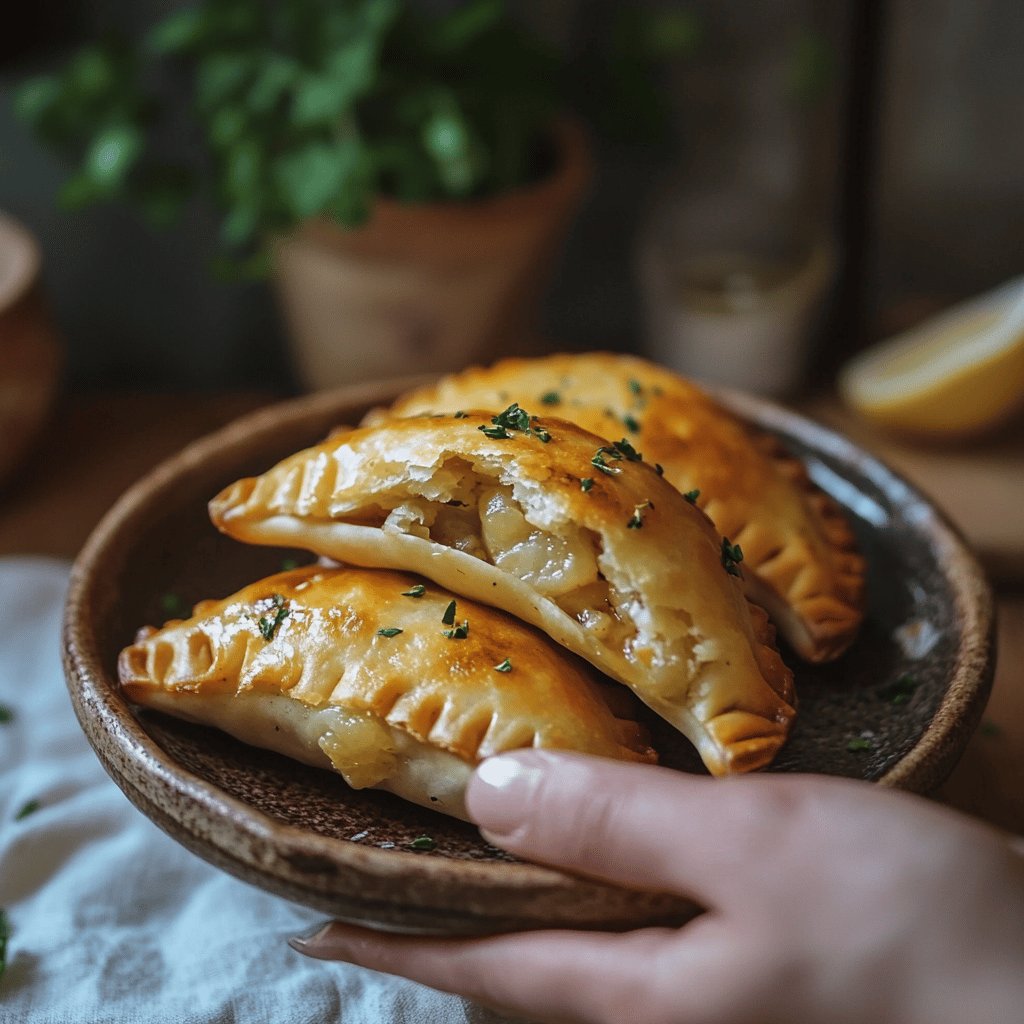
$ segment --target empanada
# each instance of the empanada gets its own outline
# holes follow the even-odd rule
[[[695,743],[707,767],[718,775],[768,764],[784,740],[793,714],[792,676],[774,649],[763,612],[749,608],[734,574],[740,573],[709,520],[623,441],[611,445],[565,420],[533,418],[519,408],[497,416],[475,413],[403,419],[332,436],[328,441],[288,458],[258,478],[242,479],[209,503],[214,525],[234,538],[252,543],[301,547],[349,563],[406,569],[422,574],[458,594],[496,606],[543,630],[547,635],[627,686]]]
[[[811,483],[805,469],[775,439],[747,428],[690,381],[641,359],[604,353],[504,360],[491,367],[469,369],[399,398],[388,414],[406,416],[473,408],[498,410],[513,401],[566,418],[607,439],[627,436],[649,462],[661,464],[666,478],[682,492],[697,492],[696,503],[707,512],[721,533],[742,548],[748,596],[766,608],[796,652],[809,661],[824,662],[839,656],[850,645],[862,621],[865,566],[839,505]],[[380,422],[380,410],[367,421]]]
[[[592,669],[512,617],[456,596],[413,574],[368,569],[307,567],[264,579],[223,600],[200,603],[190,619],[140,631],[136,643],[122,651],[118,667],[122,687],[131,701],[220,728],[248,743],[279,752],[315,766],[334,768],[355,788],[378,787],[428,807],[464,818],[463,792],[473,766],[485,757],[524,746],[565,749],[625,760],[651,762],[656,759],[636,721],[612,713],[607,691],[630,698],[616,686],[595,681]],[[469,620],[466,637],[446,637],[446,611],[457,602],[456,624]]]

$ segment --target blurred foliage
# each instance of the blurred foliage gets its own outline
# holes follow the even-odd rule
[[[200,189],[222,210],[221,238],[236,264],[261,270],[260,247],[268,233],[287,231],[304,218],[322,214],[352,228],[367,219],[377,194],[412,203],[461,200],[496,194],[534,181],[550,170],[549,130],[553,117],[575,97],[587,97],[619,124],[648,127],[658,117],[659,101],[649,73],[654,60],[692,48],[698,33],[687,15],[660,15],[651,20],[630,13],[609,34],[610,47],[582,76],[569,74],[561,56],[515,23],[502,0],[470,0],[444,15],[429,14],[406,0],[206,0],[161,21],[138,47],[116,40],[82,49],[58,74],[27,81],[16,94],[16,112],[78,166],[59,197],[68,208],[114,198],[137,202],[156,225],[171,223],[188,197]],[[200,133],[193,159],[164,159],[155,133],[169,121],[185,122],[182,137]],[[185,76],[192,95],[190,110],[175,110],[157,98],[177,76]]]

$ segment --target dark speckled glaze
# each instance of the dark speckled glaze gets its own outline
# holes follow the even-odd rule
[[[245,880],[344,919],[400,930],[466,933],[555,925],[613,928],[686,919],[695,908],[668,896],[619,890],[518,861],[483,843],[474,828],[377,792],[350,790],[340,778],[240,744],[224,734],[128,706],[116,686],[115,657],[140,626],[169,618],[168,601],[185,607],[202,598],[220,597],[306,553],[243,546],[216,533],[206,515],[206,500],[239,476],[258,473],[289,453],[318,440],[339,423],[354,423],[371,406],[389,401],[413,382],[403,380],[317,395],[263,410],[195,444],[132,487],[99,525],[75,564],[65,620],[64,653],[69,690],[82,727],[110,775],[141,810],[191,850]],[[836,774],[927,793],[949,773],[980,717],[992,678],[993,624],[991,593],[977,565],[953,530],[923,497],[874,458],[827,430],[780,408],[745,396],[724,393],[721,399],[746,419],[776,434],[809,465],[812,477],[847,508],[869,563],[868,616],[864,630],[847,655],[830,666],[809,667],[792,658],[800,701],[798,724],[772,770]],[[703,771],[689,743],[651,716],[662,763],[681,770]],[[422,834],[434,838],[435,850],[415,853],[408,845]]]

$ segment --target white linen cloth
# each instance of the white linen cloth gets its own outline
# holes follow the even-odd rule
[[[0,980],[0,1020],[5,1024],[328,1024],[377,1024],[389,1022],[496,1024],[504,1018],[468,1002],[410,982],[347,965],[311,961],[287,947],[286,938],[312,929],[324,916],[233,879],[179,846],[132,806],[105,773],[77,725],[66,691],[60,660],[59,628],[68,575],[67,564],[43,558],[0,558],[0,701],[14,712],[13,720],[0,724],[0,902],[11,925],[6,972]],[[40,808],[16,821],[19,811],[35,799]]]

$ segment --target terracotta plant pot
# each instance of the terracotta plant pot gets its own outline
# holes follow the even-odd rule
[[[55,393],[61,365],[61,350],[38,283],[41,261],[38,247],[30,232],[12,219],[0,213],[0,481],[6,478],[25,454],[45,421]]]
[[[468,361],[502,352],[520,352],[534,335],[543,291],[589,177],[589,155],[583,131],[575,122],[559,121],[554,130],[558,161],[552,174],[536,185],[487,200],[406,206],[387,199],[378,199],[370,223],[353,231],[324,220],[311,221],[276,245],[275,280],[299,378],[310,390],[402,373],[434,372],[464,366]]]

